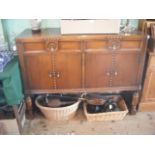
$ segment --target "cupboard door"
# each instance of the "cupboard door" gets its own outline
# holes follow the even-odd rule
[[[102,52],[86,52],[85,57],[85,87],[88,88],[98,88],[109,87],[110,85],[110,77],[111,65],[112,59],[111,54]]]
[[[149,56],[149,60],[147,66],[147,70],[145,78],[143,91],[142,98],[142,102],[146,102],[149,103],[149,101],[154,102],[155,102],[155,55],[151,53]]]
[[[120,53],[115,54],[115,60],[113,76],[113,80],[112,85],[115,86],[121,87],[130,86],[137,86],[138,82],[138,74],[140,62],[140,56],[138,52],[132,53],[134,52],[127,52],[129,53],[124,52],[120,52]]]
[[[149,70],[147,72],[144,85],[143,96],[143,100],[146,101],[155,101],[155,67],[151,67],[153,68],[149,68]]]
[[[49,89],[53,88],[53,81],[51,77],[50,78],[50,74],[52,70],[52,64],[51,54],[42,53],[38,54],[34,54],[35,53],[31,54],[26,54],[25,57],[25,64],[26,72],[28,79],[29,90],[30,89]]]
[[[58,89],[69,89],[82,88],[82,75],[81,58],[81,52],[67,52],[69,51],[65,52],[59,51],[54,55],[56,56],[55,60],[56,68],[55,70],[57,74],[56,83],[57,90]]]

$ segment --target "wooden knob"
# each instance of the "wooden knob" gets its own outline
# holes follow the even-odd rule
[[[116,50],[117,49],[115,45],[113,45],[112,48],[114,50]]]
[[[114,38],[116,37],[112,38],[109,38],[108,41],[108,48],[113,51],[120,49],[121,45],[121,38],[116,38],[118,37]]]
[[[61,77],[60,76],[60,73],[58,71],[57,73],[57,78]]]
[[[58,50],[58,40],[57,39],[53,39],[47,38],[49,39],[45,39],[45,49],[46,47],[47,51],[52,52],[54,52]]]
[[[50,79],[52,76],[52,74],[50,72],[49,75]]]
[[[110,76],[110,72],[107,72],[106,75],[109,76]]]
[[[50,51],[53,51],[51,52],[55,51],[54,47],[51,46],[50,49]]]
[[[117,76],[118,74],[117,70],[116,72],[115,70],[114,75]]]

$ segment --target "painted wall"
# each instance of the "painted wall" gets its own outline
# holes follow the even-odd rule
[[[5,33],[5,37],[8,42],[9,42],[10,46],[13,46],[15,43],[15,37],[18,35],[25,29],[31,28],[31,25],[29,20],[27,19],[2,19],[3,28]],[[41,27],[43,28],[52,27],[60,27],[60,25],[59,20],[53,20],[55,19],[51,20],[45,19],[47,20],[43,20],[42,23]]]
[[[137,19],[130,19],[130,26],[137,28],[138,28],[139,20]],[[126,21],[126,19],[122,19],[121,22],[121,23],[125,23]]]
[[[2,22],[3,22],[5,27],[6,27],[8,34],[8,35],[12,37],[12,36],[17,35],[23,31],[24,29],[31,28],[30,21],[26,19],[3,19]],[[43,20],[42,23],[41,27],[43,28],[52,27],[60,27],[59,20]]]
[[[9,47],[8,46],[8,45],[6,41],[5,40],[3,28],[2,21],[0,18],[0,50],[2,50],[3,48],[3,50]]]
[[[30,21],[27,19],[2,19],[0,23],[0,33],[3,33],[2,28],[2,24],[3,26],[3,27],[5,39],[9,42],[10,46],[14,45],[15,43],[14,38],[21,33],[24,29],[31,28]],[[58,19],[44,19],[43,21],[42,19],[42,23],[41,27],[44,28],[50,28],[54,27],[59,28],[60,26],[60,20]],[[137,27],[138,25],[139,20],[135,19],[131,19],[130,21],[130,25],[134,27]],[[127,20],[123,19],[122,18],[121,23],[123,23]]]
[[[2,27],[2,23],[0,19],[0,35],[4,34],[3,33]]]
[[[4,36],[2,25],[2,21],[0,19],[0,42],[2,38],[3,40]]]

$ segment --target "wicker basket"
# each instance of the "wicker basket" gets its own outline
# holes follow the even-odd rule
[[[46,107],[41,105],[38,101],[38,100],[42,98],[42,96],[38,96],[35,101],[36,106],[37,106],[46,118],[51,121],[59,121],[68,120],[74,117],[78,108],[80,101],[78,101],[73,104],[69,106],[56,108]]]
[[[128,112],[128,110],[124,100],[122,99],[117,103],[118,107],[122,110],[121,111],[109,112],[95,113],[97,114],[88,113],[87,108],[87,104],[84,104],[84,113],[88,121],[104,121],[117,120],[121,120],[125,117]]]

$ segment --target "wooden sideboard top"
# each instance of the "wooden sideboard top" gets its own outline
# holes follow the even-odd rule
[[[111,37],[116,37],[114,36],[120,37],[118,36],[125,38],[125,40],[131,39],[132,37],[132,40],[136,40],[142,38],[144,34],[143,32],[137,31],[133,33],[129,34],[122,33],[116,34],[65,34],[61,34],[61,32],[60,28],[45,28],[47,29],[42,29],[41,32],[37,33],[33,33],[31,29],[27,29],[23,31],[20,35],[16,37],[16,41],[19,42],[25,42],[34,41],[34,39],[35,37],[35,41],[41,40],[49,37],[54,39],[55,38],[65,40],[71,40],[69,39],[79,40],[96,39],[105,39]]]

